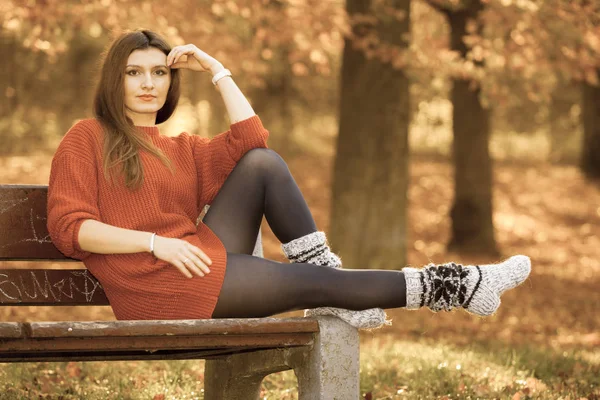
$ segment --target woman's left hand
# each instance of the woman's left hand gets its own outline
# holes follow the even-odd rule
[[[171,51],[167,57],[167,65],[171,68],[186,68],[195,71],[204,72],[209,71],[214,75],[218,70],[223,68],[222,64],[214,58],[209,55],[198,48],[193,44],[186,44],[188,45],[175,46]]]

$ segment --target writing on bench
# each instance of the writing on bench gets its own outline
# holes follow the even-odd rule
[[[103,290],[99,282],[85,270],[39,270],[35,271],[27,270],[22,271],[16,270],[9,272],[5,270],[0,273],[0,303],[17,303],[26,302],[31,304],[31,301],[41,301],[58,302],[79,299],[79,301],[94,302],[94,294],[98,291],[104,295]],[[52,271],[60,271],[60,274],[56,273],[49,276]]]
[[[47,243],[52,243],[49,233],[47,231],[45,226],[47,218],[43,216],[36,215],[33,209],[29,209],[29,213],[28,226],[24,225],[20,226],[21,231],[19,236],[24,236],[19,238],[16,242],[11,242],[0,244],[0,248],[17,245],[24,242]],[[38,232],[36,229],[36,219],[43,222],[42,228],[43,232]],[[0,213],[6,211],[12,207],[3,206],[2,200],[0,200]],[[15,207],[24,201],[19,202],[11,205]],[[24,237],[30,235],[32,237]],[[2,207],[7,207],[3,209]]]

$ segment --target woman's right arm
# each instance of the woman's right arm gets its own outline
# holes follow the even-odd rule
[[[151,233],[126,229],[103,223],[98,205],[98,195],[96,166],[89,160],[85,159],[69,150],[60,152],[53,158],[48,189],[47,218],[47,227],[54,245],[66,256],[77,259],[82,260],[94,253],[110,254],[149,251],[150,237]]]
[[[81,224],[78,235],[78,240],[80,248],[85,251],[93,253],[108,254],[145,252],[150,252],[150,239],[153,232],[149,232],[127,229],[118,227],[94,220],[88,219]],[[156,236],[155,241],[155,251],[157,242],[160,236]]]
[[[79,246],[84,252],[106,254],[150,252],[150,239],[153,233],[122,228],[103,223],[89,218],[81,224],[78,235]],[[154,245],[154,253],[156,257],[168,262],[178,268],[186,277],[191,278],[193,273],[201,277],[210,272],[208,265],[212,264],[211,260],[202,250],[186,241],[180,239],[163,237],[156,235]],[[181,262],[186,258],[192,261],[185,263]]]

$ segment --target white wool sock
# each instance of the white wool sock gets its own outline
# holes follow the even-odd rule
[[[321,231],[316,231],[281,245],[283,252],[291,263],[307,263],[336,268],[342,268],[342,263],[340,258],[329,249],[325,233]],[[375,308],[357,311],[331,307],[319,307],[305,310],[305,317],[324,315],[329,315],[338,317],[353,326],[360,329],[371,329],[378,328],[385,324],[391,326],[391,322],[386,319],[387,316],[384,310],[380,308]]]
[[[439,265],[430,264],[422,269],[408,268],[401,269],[405,275],[407,294],[407,309],[416,309],[426,306],[435,312],[442,310],[449,311],[456,307],[463,307],[469,312],[481,316],[489,316],[496,312],[501,302],[500,297],[504,291],[516,287],[526,280],[531,270],[531,263],[529,257],[522,255],[517,255],[497,264],[464,267],[458,264],[450,263]]]

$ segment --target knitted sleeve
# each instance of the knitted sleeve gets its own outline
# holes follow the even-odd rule
[[[195,135],[191,135],[193,142],[193,151],[198,173],[199,193],[199,205],[211,204],[214,198],[237,163],[245,153],[254,148],[267,148],[267,141],[269,133],[263,126],[259,117],[255,115],[248,119],[232,124],[229,130],[218,135],[211,139]]]
[[[47,227],[51,238],[54,244],[65,256],[81,260],[87,257],[92,253],[81,250],[78,240],[78,234],[82,223],[87,219],[100,220],[98,200],[97,170],[93,156],[92,141],[89,137],[90,133],[83,124],[77,123],[65,136],[61,142],[52,160],[48,188],[47,211]]]

